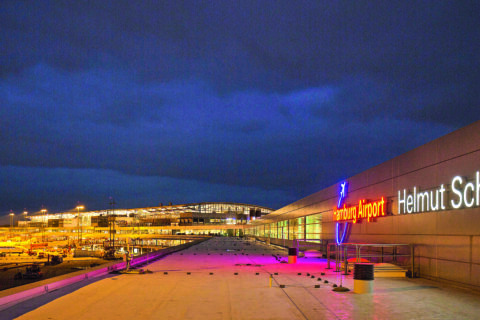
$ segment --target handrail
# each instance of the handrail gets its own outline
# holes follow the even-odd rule
[[[327,269],[331,269],[330,265],[331,257],[331,246],[335,246],[335,272],[341,272],[341,260],[343,260],[345,274],[348,274],[348,264],[349,248],[355,248],[355,258],[357,263],[360,262],[363,257],[374,258],[381,258],[382,263],[386,255],[387,257],[391,256],[395,262],[398,257],[406,257],[410,256],[410,265],[412,278],[415,273],[414,246],[411,244],[389,244],[367,243],[346,243],[338,245],[335,243],[329,243],[327,246]],[[361,249],[365,247],[369,247],[380,248],[382,249],[380,254],[363,254],[362,256]],[[401,246],[407,246],[411,249],[409,254],[398,254],[397,248]],[[389,248],[393,248],[392,254],[385,254],[383,250],[385,247]]]

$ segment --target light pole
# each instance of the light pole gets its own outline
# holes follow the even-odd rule
[[[45,243],[45,230],[47,222],[46,216],[47,210],[48,209],[42,208],[40,212],[43,214],[42,219],[43,220],[42,225],[42,243]]]
[[[11,209],[9,216],[10,214],[10,239],[12,236],[13,222],[14,214],[12,210]]]
[[[25,236],[25,241],[27,238],[28,233],[27,218],[28,213],[25,208],[23,214],[24,219],[22,220],[24,220]]]
[[[114,199],[111,197],[110,196],[110,201],[109,203],[111,207],[111,214],[108,218],[109,222],[109,245],[112,247],[113,251],[113,255],[115,251],[115,219],[116,217],[114,213],[115,209],[114,210],[115,204],[116,204]]]
[[[77,227],[80,226],[80,229],[78,230],[77,228],[77,234],[79,230],[80,230],[80,233],[78,235],[78,242],[80,246],[81,244],[83,230],[82,225],[80,222],[80,210],[83,210],[84,208],[84,206],[80,205],[76,207],[77,211]]]

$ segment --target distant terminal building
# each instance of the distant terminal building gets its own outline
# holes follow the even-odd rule
[[[84,233],[101,233],[110,229],[109,221],[114,221],[114,226],[118,234],[135,232],[147,234],[213,234],[236,235],[243,234],[243,228],[252,222],[270,213],[273,209],[256,205],[226,202],[204,202],[191,204],[163,205],[153,207],[126,209],[113,208],[104,210],[90,211],[73,210],[68,212],[52,213],[47,212],[29,215],[29,221],[18,223],[28,227],[46,228],[57,231],[74,231],[80,227]]]

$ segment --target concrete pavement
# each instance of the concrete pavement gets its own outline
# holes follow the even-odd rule
[[[139,275],[128,274],[114,276],[89,284],[22,315],[17,319],[474,319],[480,317],[480,293],[455,288],[423,279],[391,278],[379,278],[374,280],[374,290],[373,294],[338,293],[332,291],[333,284],[340,284],[353,290],[353,277],[327,270],[325,258],[299,258],[297,264],[286,264],[278,261],[286,261],[286,251],[262,244],[230,238],[214,238],[186,250],[173,254],[151,264],[147,268],[154,273]],[[9,313],[6,309],[1,319],[8,319]],[[273,276],[272,287],[269,287],[269,276]]]

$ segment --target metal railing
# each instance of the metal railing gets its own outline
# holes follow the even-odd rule
[[[350,258],[355,258],[355,263],[359,263],[366,259],[371,262],[382,263],[386,261],[390,261],[395,264],[401,264],[408,260],[408,266],[411,276],[413,276],[415,268],[414,251],[414,246],[410,244],[383,244],[361,243],[347,243],[338,245],[335,243],[331,243],[327,245],[327,269],[331,269],[332,252],[333,251],[335,259],[335,272],[342,272],[342,260],[343,264],[344,273],[348,275],[348,263]],[[398,248],[407,247],[410,252],[405,253]],[[367,252],[363,251],[363,254],[361,249],[367,249]],[[332,251],[332,247],[335,249]]]
[[[320,252],[324,253],[326,252],[326,248],[328,248],[329,242],[329,240],[325,240],[316,238],[311,239],[305,238],[307,239],[294,239],[293,242],[293,247],[297,247],[297,252],[300,252],[301,248],[310,248],[318,250]]]

